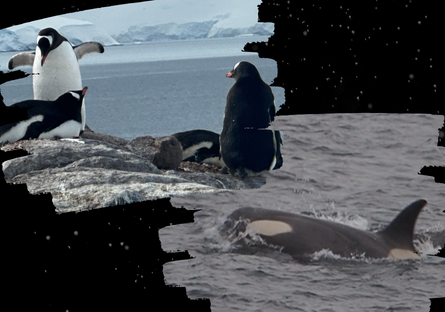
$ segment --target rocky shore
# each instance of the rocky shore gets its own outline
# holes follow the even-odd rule
[[[94,209],[149,200],[199,193],[208,193],[235,190],[245,188],[258,188],[265,184],[266,178],[262,176],[249,178],[242,181],[228,174],[222,174],[220,168],[211,165],[186,162],[181,162],[182,149],[178,140],[171,136],[155,138],[149,136],[139,137],[130,141],[120,138],[92,131],[88,127],[78,140],[45,140],[35,139],[5,144],[0,148],[4,151],[24,150],[30,155],[5,161],[2,167],[7,183],[26,183],[28,190],[31,194],[51,193],[54,206],[59,213]]]

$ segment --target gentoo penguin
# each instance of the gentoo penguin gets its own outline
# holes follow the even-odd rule
[[[262,80],[258,71],[253,64],[244,61],[235,64],[234,69],[225,76],[235,79],[235,83],[228,92],[222,131],[220,138],[220,153],[229,173],[244,179],[248,176],[257,175],[265,171],[281,168],[283,162],[280,150],[282,140],[280,132],[266,129],[274,119],[275,115],[274,97],[270,87]]]
[[[221,168],[225,166],[224,162],[220,159],[219,154],[219,135],[216,133],[211,131],[198,129],[199,130],[193,130],[182,132],[176,133],[172,135],[176,137],[181,144],[183,151],[183,156],[182,160],[185,161],[213,164]]]
[[[82,89],[82,84],[80,71],[78,62],[84,55],[92,53],[103,53],[104,49],[103,45],[97,42],[87,42],[73,47],[70,42],[53,28],[45,28],[40,31],[37,38],[37,44],[35,52],[25,52],[14,55],[9,61],[8,68],[13,69],[19,66],[32,66],[34,100],[54,101],[61,95],[71,90],[78,90]],[[85,105],[82,106],[82,132],[85,127]]]
[[[13,142],[26,139],[35,138],[47,139],[56,138],[70,138],[79,136],[82,124],[81,112],[87,87],[79,91],[70,91],[62,95],[54,101],[28,100],[13,104],[4,110],[5,115],[7,121],[9,110],[15,119],[5,124],[0,124],[0,143],[7,142]],[[27,116],[21,120],[17,120],[18,111]]]

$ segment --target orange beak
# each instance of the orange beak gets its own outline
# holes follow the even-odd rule
[[[42,56],[41,61],[41,65],[42,67],[46,59],[47,55],[43,55],[45,56]]]

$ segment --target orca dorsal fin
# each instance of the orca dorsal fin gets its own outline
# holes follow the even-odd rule
[[[11,70],[17,67],[22,66],[33,66],[35,56],[35,52],[23,52],[17,54],[12,57],[11,58],[8,63],[8,68]]]
[[[413,251],[415,251],[413,244],[414,227],[417,219],[420,212],[427,203],[423,198],[412,203],[402,210],[393,220],[387,227],[377,234],[381,235],[385,237],[385,241],[390,242],[396,248],[407,249]]]
[[[103,45],[97,42],[87,42],[73,47],[75,53],[78,60],[79,60],[85,55],[92,53],[103,53],[104,49]]]

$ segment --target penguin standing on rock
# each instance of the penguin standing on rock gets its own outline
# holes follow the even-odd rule
[[[253,64],[244,61],[235,64],[234,69],[225,76],[235,79],[235,83],[228,92],[222,132],[220,136],[220,154],[230,174],[237,176],[243,179],[249,176],[257,175],[265,171],[281,168],[283,162],[280,147],[282,140],[280,132],[266,129],[274,119],[275,115],[274,97],[270,87],[262,80],[258,71]]]
[[[0,126],[0,143],[11,142],[34,138],[48,139],[57,138],[70,138],[79,136],[82,127],[81,108],[83,107],[84,97],[88,87],[86,87],[81,90],[67,92],[54,101],[28,100],[13,104],[4,108],[3,111],[4,117]]]
[[[92,53],[103,53],[104,49],[103,45],[97,42],[87,42],[73,47],[70,42],[53,28],[45,28],[40,31],[37,38],[37,44],[35,52],[25,52],[14,55],[9,61],[8,65],[9,69],[13,69],[19,66],[32,66],[34,100],[55,101],[61,95],[71,90],[82,90],[82,85],[81,76],[78,62],[84,55]],[[82,132],[85,127],[85,104],[82,107]]]

